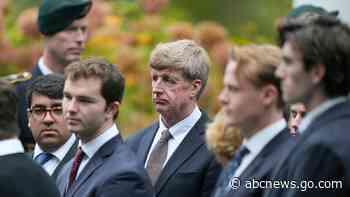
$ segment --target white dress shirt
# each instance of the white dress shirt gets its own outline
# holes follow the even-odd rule
[[[44,63],[43,57],[40,57],[39,61],[38,62],[38,66],[40,70],[43,74],[44,75],[52,74],[53,72],[50,68],[49,70],[49,66],[48,68]]]
[[[248,148],[249,152],[242,160],[241,164],[240,165],[235,172],[234,177],[239,177],[244,171],[253,161],[267,144],[277,135],[285,128],[287,127],[287,124],[284,118],[266,127],[255,134],[248,139],[244,139],[242,144]]]
[[[163,165],[163,167],[164,167],[169,159],[173,154],[183,140],[200,118],[202,113],[201,112],[198,107],[197,105],[192,112],[191,114],[181,121],[177,123],[168,129],[172,136],[172,137],[168,142],[168,148],[167,157]],[[152,143],[152,145],[148,153],[148,155],[144,166],[146,168],[150,155],[158,142],[161,136],[161,132],[167,129],[162,120],[161,115],[159,118],[159,127]]]
[[[11,154],[20,153],[24,153],[24,149],[21,142],[20,142],[18,138],[11,138],[13,139],[0,140],[0,156],[3,156]]]
[[[307,113],[305,117],[301,122],[298,129],[299,133],[303,133],[315,119],[329,109],[336,105],[346,101],[348,98],[344,96],[345,97],[340,97],[328,100],[324,102],[320,105],[311,111]]]
[[[79,167],[76,178],[77,179],[79,175],[84,168],[97,151],[107,142],[119,134],[119,131],[115,123],[114,125],[113,123],[112,127],[109,128],[100,135],[94,139],[85,144],[82,144],[80,140],[79,143],[79,148],[80,146],[85,154],[85,155]]]
[[[60,147],[55,151],[50,153],[54,156],[42,166],[49,175],[52,175],[55,170],[60,163],[73,145],[76,139],[76,137],[73,133],[68,140]],[[38,144],[36,144],[34,150],[33,159],[35,160],[36,157],[40,154],[44,152],[40,147]]]

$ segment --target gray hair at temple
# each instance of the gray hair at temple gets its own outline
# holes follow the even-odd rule
[[[18,127],[17,118],[17,100],[18,100],[16,95],[14,86],[12,86],[9,82],[2,80],[0,80],[0,132],[0,140],[11,138],[17,135],[19,131]]]
[[[203,84],[197,96],[197,100],[203,91],[207,83],[209,71],[210,61],[207,53],[204,48],[203,48],[193,41],[191,40],[180,40],[174,42],[162,43],[158,44],[154,50],[152,51],[149,63],[150,67],[157,70],[168,69],[173,69],[181,71],[183,76],[186,80],[192,81],[197,79],[201,80],[202,84]]]

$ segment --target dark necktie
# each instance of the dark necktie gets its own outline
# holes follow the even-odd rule
[[[44,152],[40,153],[40,154],[36,156],[35,160],[38,164],[42,166],[46,163],[52,158],[54,157],[51,153],[45,152]]]
[[[172,137],[169,131],[170,130],[165,129],[161,134],[161,136],[155,147],[150,155],[146,168],[153,184],[154,185],[158,179],[163,167],[163,165],[167,157],[168,147],[168,142]]]
[[[72,185],[76,178],[76,176],[78,172],[79,167],[82,161],[85,154],[84,153],[81,148],[80,146],[75,156],[72,167],[69,178],[69,183],[68,188]]]
[[[215,196],[216,197],[223,197],[226,192],[228,192],[229,186],[230,181],[237,169],[240,165],[244,156],[246,156],[249,152],[249,150],[243,145],[241,145],[234,155],[233,159],[231,160],[230,161],[220,177],[219,182]]]

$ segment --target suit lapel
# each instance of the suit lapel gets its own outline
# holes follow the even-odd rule
[[[140,142],[140,146],[138,149],[137,155],[141,160],[143,164],[145,164],[149,150],[152,144],[154,138],[156,134],[157,130],[159,126],[159,123],[155,123],[149,127],[145,132],[145,134],[142,138]]]
[[[94,171],[100,167],[104,162],[105,159],[112,155],[115,150],[118,146],[118,144],[122,142],[121,137],[118,135],[110,140],[99,149],[87,164],[81,172],[78,178],[72,185],[68,192],[68,196],[73,196],[74,194],[84,182],[88,180],[88,178],[92,175]]]
[[[197,122],[187,135],[182,142],[177,148],[165,166],[155,186],[155,190],[157,194],[158,193],[160,192],[162,188],[173,174],[177,171],[179,167],[195,153],[198,148],[204,144],[203,135],[205,131],[206,125],[206,124],[209,119],[206,114],[202,111],[202,115],[198,122]]]
[[[324,112],[313,121],[309,126],[300,136],[300,138],[298,142],[297,141],[298,146],[294,146],[292,151],[294,151],[309,138],[309,136],[316,132],[317,132],[318,128],[322,127],[323,124],[327,124],[329,122],[342,116],[349,116],[350,106],[350,101],[345,101],[347,102],[340,103],[332,107]]]
[[[339,117],[345,115],[349,116],[350,106],[349,100],[345,102],[338,104],[333,107],[332,107],[324,112],[312,122],[306,130],[298,137],[297,141],[290,150],[285,154],[289,156],[284,158],[283,159],[277,166],[277,171],[273,174],[278,178],[287,176],[285,170],[283,170],[288,163],[291,155],[298,150],[298,148],[302,147],[302,146],[309,137],[311,135],[316,132],[317,132],[318,128],[322,126],[322,125]]]
[[[270,162],[265,160],[266,158],[272,156],[270,155],[279,150],[283,144],[287,142],[288,138],[292,138],[291,137],[289,133],[288,128],[285,128],[270,141],[262,150],[257,156],[243,172],[240,177],[248,177],[258,171],[257,169],[263,167],[261,166],[265,164],[263,163]],[[275,155],[278,156],[280,155]]]
[[[78,139],[76,139],[73,145],[72,145],[67,153],[59,164],[54,171],[52,175],[53,178],[56,179],[60,171],[67,162],[71,160],[74,156],[78,147]]]

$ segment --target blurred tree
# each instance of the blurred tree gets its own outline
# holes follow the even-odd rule
[[[183,10],[188,15],[188,19],[195,23],[205,20],[212,20],[220,23],[225,26],[232,35],[236,36],[256,42],[272,41],[274,40],[275,32],[274,25],[277,18],[286,15],[291,7],[291,0],[215,0],[204,0],[200,1],[192,0],[173,0],[171,3],[170,9],[178,10],[179,9]]]
[[[151,99],[151,92],[148,62],[150,53],[157,43],[186,38],[194,39],[203,45],[207,50],[212,60],[212,64],[207,88],[200,100],[200,106],[211,115],[215,114],[219,108],[217,97],[222,87],[222,77],[227,59],[227,53],[232,44],[243,44],[255,42],[274,42],[274,28],[275,18],[286,15],[291,4],[291,0],[245,0],[204,0],[200,1],[190,0],[94,0],[94,6],[89,16],[91,34],[84,56],[101,56],[116,64],[122,71],[125,76],[127,85],[124,99],[121,109],[121,115],[117,121],[119,126],[125,135],[144,127],[157,118]],[[29,70],[41,53],[42,44],[40,40],[40,36],[36,30],[36,9],[42,0],[0,0],[0,39],[0,76],[22,70]],[[1,9],[4,4],[5,9]]]

